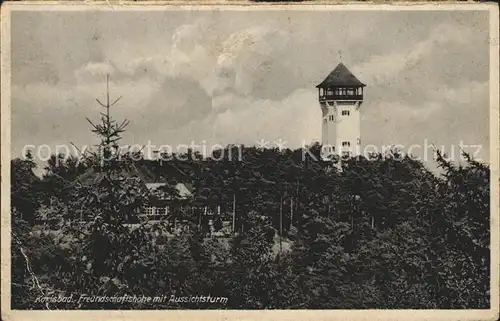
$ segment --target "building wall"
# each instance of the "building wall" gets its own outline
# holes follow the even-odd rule
[[[360,114],[360,101],[320,101],[322,112],[322,135],[323,153],[327,155],[332,154],[342,155],[342,152],[350,152],[352,156],[359,154],[361,141]],[[345,141],[348,145],[343,144]]]

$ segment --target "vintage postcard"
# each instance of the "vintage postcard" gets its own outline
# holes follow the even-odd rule
[[[2,186],[2,320],[106,319],[235,320],[369,320],[495,320],[499,314],[499,41],[498,6],[492,4],[332,5],[321,3],[232,5],[228,4],[133,4],[116,1],[98,4],[63,5],[59,4],[7,3],[2,6],[1,168]]]

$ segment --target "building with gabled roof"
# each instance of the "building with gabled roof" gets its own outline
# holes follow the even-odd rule
[[[172,164],[168,164],[164,163],[161,169],[150,170],[148,166],[155,165],[154,161],[143,160],[145,161],[130,162],[120,170],[111,173],[112,177],[116,178],[137,179],[142,182],[149,195],[142,213],[139,213],[139,217],[149,221],[167,220],[173,224],[173,229],[188,218],[192,220],[196,218],[196,223],[212,233],[213,225],[213,221],[221,219],[221,206],[198,201],[195,206],[191,201],[194,196],[194,190],[188,182],[179,181],[179,177],[186,176],[183,172]],[[75,179],[74,184],[78,184],[87,185],[96,183],[105,177],[105,173],[97,171],[93,169],[89,169],[83,174]],[[168,174],[177,173],[176,178]],[[164,177],[171,177],[170,182]]]

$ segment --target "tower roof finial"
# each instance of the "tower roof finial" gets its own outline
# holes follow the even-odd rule
[[[342,62],[342,52],[341,48],[338,52],[339,56],[339,61]]]

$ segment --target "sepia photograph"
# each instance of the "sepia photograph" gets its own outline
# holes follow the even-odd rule
[[[486,319],[498,318],[498,138],[498,6],[483,4],[461,6],[293,5],[226,6],[208,5],[140,7],[20,5],[2,5],[2,318],[13,319],[15,311],[218,310],[218,320],[229,320],[226,311],[298,310],[319,311],[379,310],[482,311]]]

